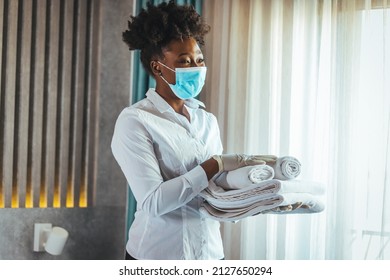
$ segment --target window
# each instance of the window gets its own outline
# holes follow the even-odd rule
[[[353,123],[352,133],[354,141],[353,146],[355,158],[352,159],[353,176],[354,180],[351,182],[356,190],[354,208],[356,212],[353,225],[355,230],[352,246],[354,253],[366,259],[390,259],[390,212],[389,208],[390,198],[390,169],[389,165],[390,161],[390,130],[390,83],[388,78],[390,67],[390,55],[389,48],[390,28],[385,29],[386,11],[381,8],[361,12],[362,24],[358,79],[358,84],[352,113]]]

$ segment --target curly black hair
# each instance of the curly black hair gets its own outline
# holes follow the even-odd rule
[[[193,6],[181,6],[174,3],[174,0],[168,3],[164,2],[155,7],[149,2],[146,9],[142,9],[140,13],[136,16],[130,16],[128,23],[128,29],[122,33],[123,40],[131,50],[140,50],[141,61],[143,66],[150,75],[153,75],[150,65],[151,59],[161,58],[163,55],[162,51],[172,40],[179,39],[181,40],[192,37],[197,41],[199,45],[204,45],[204,35],[209,32],[210,26],[205,23],[200,15],[196,11]]]

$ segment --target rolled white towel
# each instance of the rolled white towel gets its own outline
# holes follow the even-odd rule
[[[254,166],[247,166],[240,168],[228,172],[224,172],[218,176],[215,180],[216,185],[220,186],[226,190],[231,190],[240,189],[248,186],[252,184],[256,184],[266,180],[274,179],[274,170],[271,166],[265,165],[256,165]]]
[[[283,157],[279,157],[274,164],[270,164],[270,165],[274,170],[275,174],[274,178],[276,179],[283,180],[289,180],[294,179],[298,177],[301,171],[301,164],[297,158],[290,156],[285,156]]]

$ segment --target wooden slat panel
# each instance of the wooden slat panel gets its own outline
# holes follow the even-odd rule
[[[6,19],[4,13],[5,0],[0,0],[0,89],[2,89],[2,76],[3,70],[2,72],[3,66],[2,67],[3,56],[3,36],[4,32],[3,30],[4,26],[4,22]],[[0,97],[0,109],[1,107],[1,102],[2,100],[0,95]],[[0,93],[1,96],[3,94],[3,90],[1,90]],[[1,137],[0,140],[1,141],[2,141]],[[1,196],[1,192],[0,190],[0,194]],[[1,184],[0,187],[1,189]],[[0,112],[1,114],[1,110]],[[0,151],[1,152],[1,148]]]
[[[20,26],[22,25],[21,20],[23,8],[23,0],[18,1],[18,8],[17,15],[14,19],[18,22],[16,23],[17,29],[14,35],[16,38],[15,44],[16,48],[13,50],[12,55],[13,57],[15,54],[15,69],[14,92],[14,116],[13,123],[14,121],[13,134],[13,151],[12,158],[13,162],[12,171],[12,208],[18,208],[19,206],[18,169],[19,157],[19,140],[18,133],[20,129],[20,122],[19,113],[21,101],[20,90],[20,83],[19,79],[21,70],[21,64],[20,57],[21,53],[19,41],[20,43],[21,37]]]
[[[3,48],[3,42],[7,42],[3,35],[6,34],[6,25],[5,23],[6,19],[6,15],[5,11],[6,9],[5,5],[6,0],[0,0],[0,60],[0,208],[3,208],[5,205],[5,188],[3,180],[4,163],[3,160],[4,143],[3,139],[4,131],[5,106],[5,90],[4,86],[5,76],[5,62],[4,65],[6,54]]]
[[[42,167],[44,160],[41,153],[44,153],[45,141],[43,134],[43,125],[44,91],[45,55],[46,31],[46,1],[36,0],[37,9],[36,12],[36,17],[34,54],[34,86],[32,95],[34,98],[33,107],[34,105],[33,114],[33,142],[32,149],[33,147],[32,156],[32,181],[34,205],[36,207],[47,207],[44,194],[46,193],[44,182],[44,178],[42,175]]]
[[[1,88],[2,78],[1,80],[2,73],[2,59],[3,41],[3,33],[4,33],[3,29],[4,25],[3,21],[5,20],[4,15],[4,10],[5,0],[0,0],[0,37],[0,90]],[[1,102],[1,98],[0,101]],[[1,107],[1,103],[0,104]]]
[[[18,53],[18,79],[19,89],[17,93],[20,97],[17,111],[19,115],[19,128],[17,132],[18,143],[17,172],[17,181],[14,183],[17,185],[19,192],[19,207],[27,207],[26,203],[28,159],[28,136],[29,114],[30,86],[30,67],[28,67],[31,63],[31,37],[32,15],[32,1],[20,1],[19,12],[19,25],[18,42],[20,53]]]
[[[48,151],[47,150],[48,144],[49,142],[47,138],[48,121],[48,86],[49,80],[48,76],[49,74],[49,57],[50,45],[48,42],[50,39],[50,6],[51,0],[46,0],[46,11],[44,25],[44,31],[45,35],[44,40],[44,61],[43,70],[42,105],[42,121],[41,125],[42,129],[42,145],[40,173],[41,178],[40,193],[40,207],[48,207],[47,192],[48,192],[46,166],[50,163],[47,160]]]
[[[53,207],[57,208],[61,206],[61,197],[60,174],[60,165],[63,163],[60,161],[61,141],[61,137],[63,134],[61,131],[61,118],[62,98],[63,94],[62,92],[63,70],[63,55],[64,33],[64,24],[65,2],[60,0],[59,7],[59,11],[58,46],[58,69],[57,92],[56,115],[56,141],[55,146],[54,179],[53,202]]]
[[[83,128],[84,93],[84,85],[85,81],[84,77],[85,73],[85,60],[84,62],[85,55],[86,27],[83,20],[86,18],[86,1],[78,1],[78,12],[75,16],[74,35],[76,38],[74,42],[74,48],[77,52],[77,54],[73,56],[74,60],[73,59],[74,69],[73,68],[74,80],[72,96],[73,100],[72,104],[73,115],[72,124],[73,136],[71,140],[72,151],[71,158],[71,166],[70,170],[72,174],[72,182],[73,194],[70,196],[72,201],[68,206],[78,206],[81,177],[81,164]]]
[[[7,207],[86,207],[93,198],[96,165],[95,160],[96,153],[95,144],[97,133],[97,102],[99,70],[98,53],[100,22],[100,1],[84,0],[0,0],[0,51],[0,90],[0,159],[1,163],[0,208]]]
[[[76,96],[76,113],[77,117],[76,126],[76,148],[75,150],[76,164],[79,168],[75,174],[75,206],[79,206],[80,198],[80,194],[82,191],[83,177],[85,170],[84,166],[85,154],[85,139],[87,135],[85,113],[88,111],[86,107],[86,96],[88,96],[88,79],[88,66],[86,65],[89,49],[87,49],[87,24],[89,20],[88,11],[88,0],[84,0],[80,2],[79,9],[79,27],[77,36],[78,36],[78,55],[77,70],[78,74]]]
[[[58,191],[60,195],[60,206],[65,208],[67,199],[67,189],[69,173],[68,171],[69,161],[70,120],[71,116],[70,106],[71,100],[72,67],[73,45],[73,25],[74,5],[74,1],[63,1],[62,5],[63,11],[63,30],[62,43],[60,44],[62,56],[62,66],[60,80],[60,87],[59,91],[61,96],[61,103],[57,105],[60,113],[60,121],[59,151],[57,148],[58,159],[56,164],[58,171]]]
[[[16,54],[15,50],[17,49],[17,31],[18,1],[9,1],[8,4],[7,19],[6,27],[7,29],[6,47],[7,51],[6,59],[5,88],[5,95],[4,142],[3,162],[4,166],[3,171],[3,182],[5,190],[5,207],[17,206],[17,201],[11,201],[17,197],[17,190],[13,186],[13,174],[14,151],[15,107],[16,76]]]
[[[57,114],[58,78],[58,58],[59,50],[58,52],[59,40],[59,24],[60,0],[51,0],[48,14],[47,12],[48,17],[46,21],[47,45],[47,66],[46,64],[47,78],[45,88],[45,95],[47,107],[43,109],[46,111],[46,136],[46,153],[45,166],[45,180],[47,203],[49,207],[53,206],[54,187],[55,177],[55,150],[57,138],[56,126],[57,126],[56,118]]]
[[[34,99],[35,85],[35,77],[34,73],[35,69],[35,55],[36,33],[37,11],[37,0],[32,0],[34,1],[30,1],[31,5],[31,26],[30,30],[31,34],[30,51],[30,64],[26,68],[28,67],[30,72],[29,83],[29,97],[28,120],[28,129],[26,132],[26,137],[28,141],[27,162],[26,194],[26,207],[30,208],[34,206],[34,200],[35,202],[35,206],[38,206],[38,199],[33,196],[38,197],[35,190],[37,189],[37,181],[34,182],[35,177],[33,177],[33,172],[37,170],[33,168],[35,160],[33,159],[34,153],[34,142],[34,105],[35,97]]]
[[[85,36],[86,39],[85,44],[85,55],[84,59],[85,63],[84,71],[85,75],[84,90],[84,106],[86,110],[83,111],[83,129],[84,133],[82,141],[82,147],[81,170],[81,176],[78,205],[81,207],[85,207],[87,204],[88,182],[88,167],[89,163],[88,158],[89,153],[90,125],[90,115],[89,117],[90,110],[86,109],[90,107],[91,89],[90,91],[91,81],[90,72],[91,70],[90,65],[92,52],[91,51],[91,33],[92,25],[91,27],[92,19],[92,4],[90,0],[86,0],[87,4],[86,11],[86,16],[84,22],[86,27]]]
[[[69,115],[70,116],[69,123],[69,139],[68,162],[68,175],[67,179],[66,200],[66,207],[74,207],[74,184],[75,180],[74,167],[75,164],[73,155],[74,151],[75,120],[74,122],[75,114],[75,98],[76,78],[77,74],[76,72],[77,50],[77,36],[76,36],[78,29],[78,17],[77,17],[79,6],[78,0],[74,0],[73,15],[72,22],[73,20],[72,31],[72,42],[71,73],[71,85],[69,94],[70,98],[70,102]]]
[[[85,178],[84,184],[86,188],[87,196],[87,202],[88,206],[94,206],[94,192],[93,186],[95,186],[96,171],[96,162],[95,157],[96,153],[95,149],[97,134],[97,108],[98,104],[97,100],[98,92],[99,67],[97,58],[95,59],[98,55],[99,35],[100,23],[100,0],[94,1],[89,0],[91,2],[91,7],[90,34],[88,39],[90,40],[89,68],[89,100],[88,106],[89,110],[88,121],[88,137],[86,141],[88,148],[86,158],[87,174]]]

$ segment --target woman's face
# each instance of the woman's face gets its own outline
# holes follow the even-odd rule
[[[164,60],[161,62],[172,69],[178,68],[197,67],[201,66],[205,66],[203,55],[194,37],[182,40],[174,40],[163,49]],[[175,84],[175,73],[164,66],[160,65],[160,69],[162,76],[166,79],[169,84]]]

